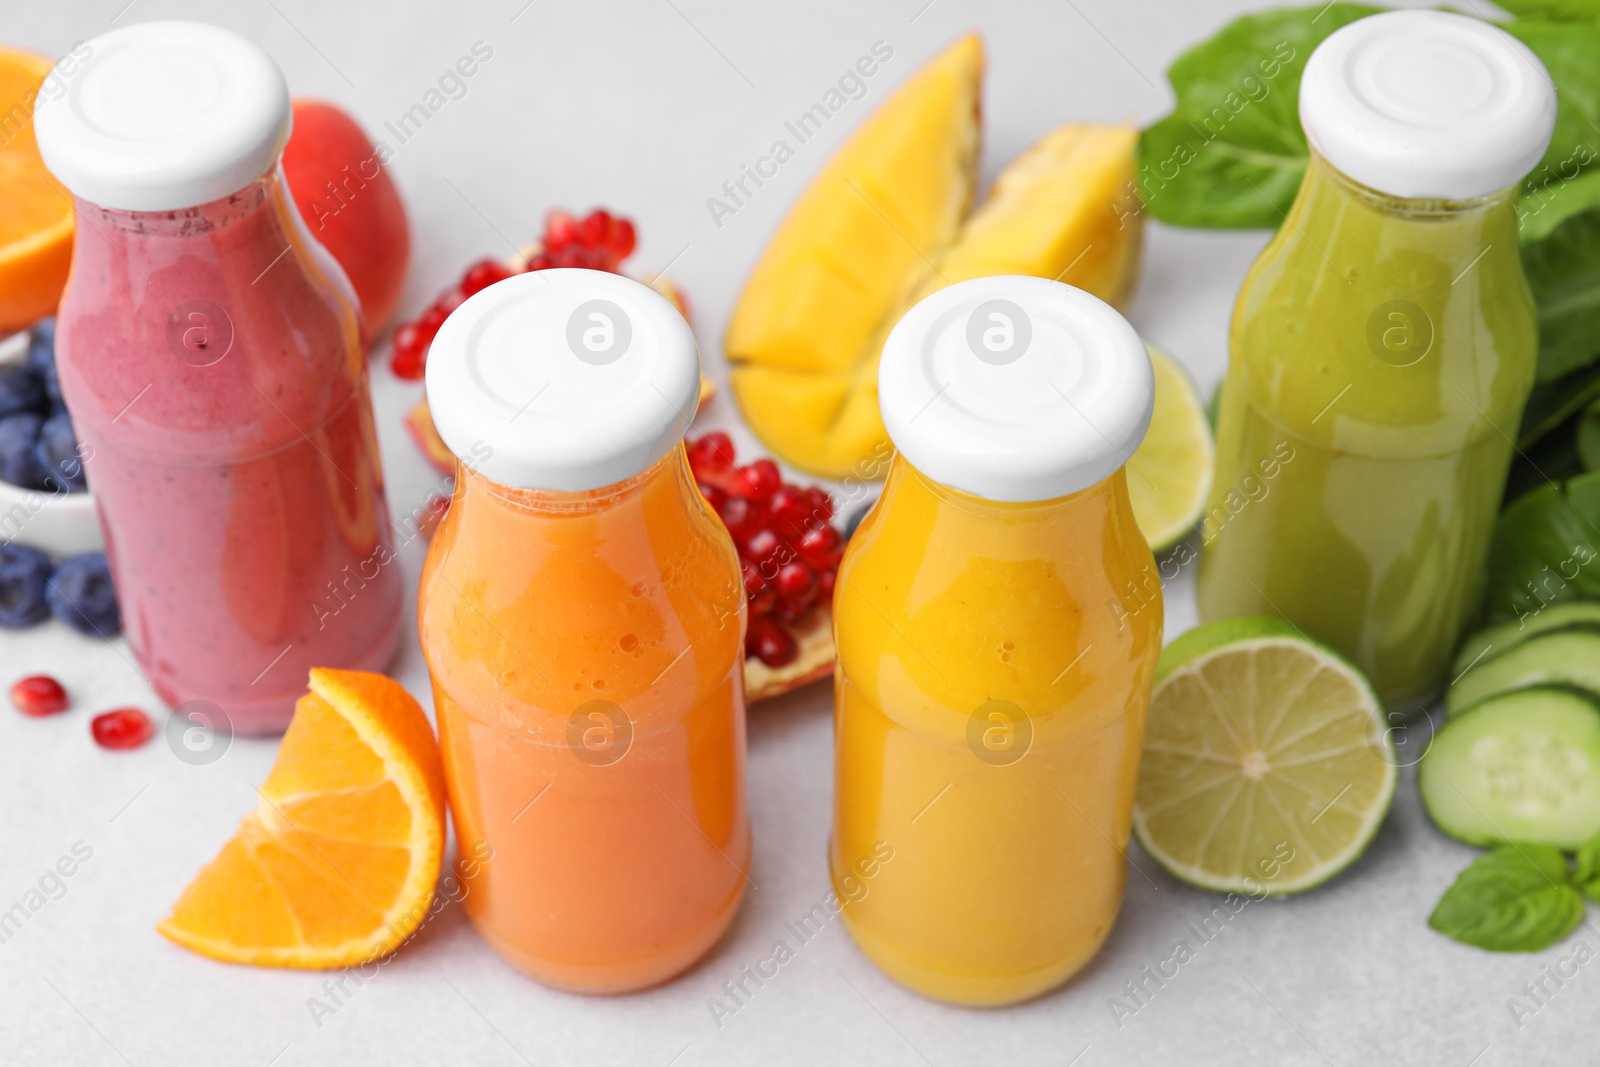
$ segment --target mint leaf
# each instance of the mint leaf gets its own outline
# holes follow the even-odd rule
[[[1600,902],[1600,833],[1598,833],[1578,850],[1576,857],[1576,869],[1573,876],[1578,885],[1592,899]]]
[[[1174,225],[1220,228],[1277,228],[1297,192],[1309,153],[1298,119],[1298,86],[1305,63],[1315,46],[1340,27],[1383,9],[1344,3],[1267,12],[1236,19],[1212,38],[1178,57],[1167,73],[1178,99],[1173,113],[1144,131],[1140,145],[1139,189],[1152,215]]]
[[[1538,382],[1547,383],[1586,367],[1600,355],[1600,210],[1591,210],[1564,220],[1547,239],[1522,247],[1523,263],[1537,307],[1539,330]],[[1596,65],[1600,68],[1600,51],[1596,52]]]
[[[1565,856],[1555,847],[1540,845],[1505,845],[1479,857],[1460,874],[1435,907],[1427,922],[1430,927],[1459,941],[1492,951],[1511,952],[1538,951],[1565,938],[1581,921],[1584,913],[1584,900],[1572,883]]]

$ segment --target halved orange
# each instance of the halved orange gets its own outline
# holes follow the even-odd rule
[[[50,176],[39,153],[33,127],[33,112],[42,84],[54,65],[50,60],[31,53],[0,47],[0,337],[54,313],[70,268],[74,221],[71,197]]]
[[[192,881],[158,929],[167,938],[202,955],[226,962],[309,969],[337,968],[366,962],[396,950],[428,915],[444,851],[445,790],[438,747],[424,711],[398,683],[377,673],[312,669],[309,693],[301,697],[256,809],[246,816],[235,836]]]

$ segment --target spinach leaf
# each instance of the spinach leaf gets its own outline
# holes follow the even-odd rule
[[[1498,5],[1519,18],[1541,18],[1572,21],[1600,21],[1600,0],[1497,0]]]
[[[1502,512],[1496,522],[1489,553],[1486,613],[1490,621],[1508,621],[1539,610],[1548,603],[1584,597],[1600,597],[1600,474],[1587,473],[1560,483],[1548,483],[1523,495]]]
[[[1592,363],[1600,354],[1600,209],[1573,216],[1560,224],[1547,239],[1522,247],[1523,262],[1537,306],[1539,322],[1539,357],[1537,379],[1540,383],[1552,382]],[[1600,50],[1596,62],[1600,67]]]
[[[1217,228],[1277,227],[1296,195],[1309,153],[1298,119],[1298,86],[1305,62],[1316,45],[1338,28],[1382,9],[1362,5],[1335,3],[1323,6],[1273,11],[1239,18],[1210,39],[1178,57],[1167,73],[1178,99],[1174,112],[1144,131],[1140,144],[1139,189],[1152,215],[1174,225]]]
[[[1552,382],[1536,384],[1523,411],[1518,437],[1518,446],[1526,449],[1563,425],[1567,419],[1600,396],[1600,362],[1596,362]]]
[[[1430,927],[1459,941],[1495,952],[1535,952],[1563,939],[1582,921],[1585,906],[1582,896],[1572,884],[1567,862],[1561,851],[1548,845],[1504,845],[1476,859],[1460,874],[1435,907],[1427,922]]]
[[[1502,27],[1533,50],[1549,72],[1557,94],[1558,109],[1552,141],[1540,164],[1523,181],[1524,192],[1536,195],[1550,187],[1577,177],[1581,170],[1600,160],[1600,23],[1592,24],[1520,19]]]

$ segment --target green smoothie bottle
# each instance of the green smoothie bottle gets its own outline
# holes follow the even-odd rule
[[[1307,174],[1285,222],[1249,273],[1236,303],[1218,427],[1217,467],[1203,533],[1197,596],[1202,619],[1274,614],[1340,650],[1363,669],[1391,710],[1410,711],[1438,692],[1457,642],[1480,610],[1488,546],[1536,362],[1536,313],[1518,256],[1516,185],[1548,149],[1556,111],[1555,89],[1536,55],[1509,35],[1476,19],[1433,10],[1373,15],[1334,32],[1309,58],[1301,85],[1300,118],[1313,150]]]

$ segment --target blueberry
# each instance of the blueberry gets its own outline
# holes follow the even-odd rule
[[[63,409],[48,417],[42,424],[34,450],[34,456],[45,487],[55,490],[58,482],[67,492],[81,492],[87,489],[84,467],[77,451],[77,440],[68,414]]]
[[[17,544],[0,544],[0,626],[19,628],[39,623],[51,613],[45,596],[52,567],[49,558],[40,551]]]
[[[56,320],[52,317],[38,321],[31,329],[28,353],[28,364],[39,377],[53,406],[59,406],[61,402],[54,349]]]
[[[21,363],[0,366],[0,418],[18,412],[43,412],[48,405],[47,394],[44,382],[31,366]]]
[[[58,619],[82,633],[109,637],[121,632],[120,612],[106,558],[103,553],[87,553],[66,558],[56,568],[46,593],[49,611]]]
[[[0,480],[25,488],[33,489],[42,488],[44,473],[39,467],[35,454],[35,448],[45,419],[40,414],[24,411],[0,417]]]

